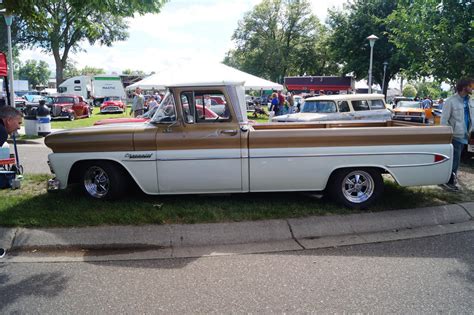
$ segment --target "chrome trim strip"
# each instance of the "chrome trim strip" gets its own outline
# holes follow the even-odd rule
[[[324,154],[304,154],[289,156],[269,156],[255,157],[249,156],[245,158],[250,159],[257,159],[280,158],[287,158],[310,157],[333,157],[356,156],[370,156],[393,155],[439,155],[445,158],[444,160],[436,162],[424,164],[412,164],[415,166],[432,165],[442,163],[450,159],[448,156],[441,154],[437,153],[417,152],[404,152],[392,153],[389,152],[385,153],[358,153]],[[156,161],[178,161],[182,160],[186,161],[193,160],[215,160],[238,159],[242,159],[242,157],[214,157],[210,156],[205,158],[157,158]],[[388,166],[386,167],[404,167],[404,165],[398,165]],[[406,166],[409,167],[409,165]]]
[[[204,158],[160,158],[156,159],[156,161],[191,161],[210,160],[224,160],[247,159],[249,158],[239,157],[208,157]]]
[[[398,165],[386,165],[386,167],[391,168],[396,168],[409,167],[413,167],[430,166],[440,164],[445,162],[450,159],[449,158],[440,161],[431,163],[417,164]]]
[[[264,158],[286,158],[307,157],[330,157],[353,156],[358,156],[391,155],[438,155],[442,156],[446,159],[451,159],[447,156],[442,154],[430,152],[431,153],[423,152],[387,152],[383,153],[351,153],[329,154],[304,154],[292,156],[273,156],[255,157],[249,156],[249,158],[259,159]]]

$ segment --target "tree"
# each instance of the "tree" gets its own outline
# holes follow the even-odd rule
[[[408,97],[415,97],[417,95],[417,91],[415,87],[412,85],[408,84],[403,88],[402,95]]]
[[[413,78],[432,76],[439,81],[448,81],[453,86],[460,77],[474,77],[474,23],[473,19],[474,13],[474,3],[470,0],[399,0],[397,8],[389,17],[389,22],[394,35],[391,40],[396,46],[409,60],[405,72]]]
[[[303,74],[304,72],[320,74],[332,71],[331,67],[337,69],[337,65],[327,63],[325,58],[319,58],[317,48],[320,44],[325,33],[324,27],[312,13],[308,0],[264,0],[250,11],[246,13],[243,19],[238,23],[238,27],[232,37],[237,47],[227,52],[224,63],[255,75],[276,81],[281,81],[285,75]]]
[[[429,96],[433,99],[439,98],[442,92],[441,85],[439,82],[434,82],[420,81],[422,82],[418,82],[415,84],[415,88],[417,91],[417,96],[421,98],[423,98]]]
[[[78,69],[77,68],[77,62],[71,59],[69,59],[66,64],[63,71],[63,76],[65,79],[81,75],[81,71]]]
[[[19,42],[25,47],[38,47],[53,55],[56,66],[56,79],[58,86],[63,80],[63,72],[68,60],[69,53],[81,50],[80,43],[86,40],[92,45],[97,44],[111,46],[113,42],[126,39],[128,35],[127,30],[128,26],[124,18],[131,17],[135,14],[158,13],[166,0],[138,0],[116,1],[90,0],[6,0],[5,5],[8,11],[17,15],[19,28],[18,37]]]
[[[146,75],[146,73],[142,70],[138,70],[126,69],[122,71],[122,74],[125,75]]]
[[[105,74],[105,70],[101,68],[97,68],[89,66],[85,66],[81,71],[81,75],[94,75]]]
[[[333,58],[343,65],[343,74],[347,74],[352,73],[357,80],[363,79],[368,77],[368,73],[370,53],[370,47],[369,42],[366,38],[373,33],[380,38],[374,44],[373,53],[373,67],[372,74],[373,82],[384,86],[383,94],[386,94],[388,83],[400,70],[406,66],[407,60],[404,56],[390,40],[389,38],[391,31],[386,22],[386,18],[391,14],[396,7],[397,1],[375,0],[355,0],[344,5],[344,9],[340,11],[329,11],[329,16],[328,20],[333,34],[329,37],[329,43]],[[384,84],[382,84],[383,78],[383,62],[388,62]]]
[[[24,65],[21,66],[19,70],[19,80],[28,80],[30,85],[34,88],[39,85],[47,85],[51,72],[48,65],[45,61],[27,60]]]

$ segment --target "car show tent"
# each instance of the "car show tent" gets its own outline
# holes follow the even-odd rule
[[[167,87],[177,83],[188,82],[226,82],[230,81],[237,82],[244,82],[244,86],[246,90],[283,90],[283,85],[269,81],[220,63],[211,64],[195,63],[187,63],[169,67],[140,81],[126,87],[127,90],[132,90],[138,87],[145,90],[163,90]]]

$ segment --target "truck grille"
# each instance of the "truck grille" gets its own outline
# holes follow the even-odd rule
[[[53,105],[52,106],[51,110],[52,116],[60,116],[61,114],[61,108],[62,110],[61,106]]]

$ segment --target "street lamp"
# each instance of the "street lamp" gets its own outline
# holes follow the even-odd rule
[[[382,88],[382,92],[385,96],[384,90],[385,84],[386,70],[389,63],[386,60],[383,64],[383,75]]]
[[[373,49],[375,42],[378,38],[378,37],[372,34],[366,38],[369,40],[370,46],[370,55],[369,70],[368,83],[369,87],[368,92],[371,93],[372,93],[372,69],[373,53]]]
[[[14,89],[13,84],[14,80],[13,73],[13,60],[12,53],[11,32],[11,26],[13,22],[13,16],[9,14],[6,14],[4,10],[3,12],[4,16],[7,27],[8,48],[9,70],[10,93],[10,106],[11,106],[15,107],[14,98]]]

